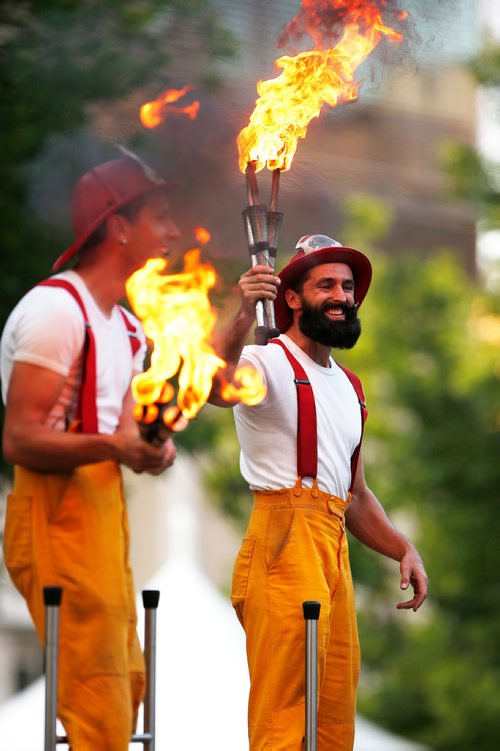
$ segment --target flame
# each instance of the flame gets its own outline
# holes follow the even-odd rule
[[[198,242],[202,245],[206,244],[210,241],[211,235],[209,231],[202,227],[197,227],[194,231],[195,237]]]
[[[132,379],[132,392],[138,407],[136,417],[152,423],[158,415],[157,403],[169,402],[174,396],[174,388],[168,380],[178,375],[177,405],[185,418],[192,419],[206,402],[210,393],[214,376],[227,365],[216,353],[210,343],[212,333],[216,320],[216,314],[209,301],[208,293],[216,283],[217,275],[212,265],[200,261],[201,249],[195,248],[185,252],[183,273],[165,275],[167,261],[161,258],[151,259],[127,280],[127,294],[135,313],[142,321],[145,334],[154,344],[150,368]],[[265,397],[266,389],[255,369],[245,367],[237,370],[232,385],[222,379],[222,398],[228,401],[241,401],[251,405],[259,403]],[[202,228],[197,228],[197,235],[207,241],[211,234]]]
[[[184,107],[173,106],[173,103],[179,101],[192,87],[187,85],[181,89],[168,89],[155,100],[147,103],[143,104],[140,110],[140,118],[143,125],[148,128],[154,128],[161,124],[170,115],[185,115],[190,119],[194,120],[197,116],[201,104],[197,101]]]
[[[385,35],[393,41],[401,41],[403,37],[400,33],[383,23],[379,5],[385,5],[385,0],[302,0],[301,10],[288,26],[285,35],[301,35],[304,25],[315,42],[315,49],[302,52],[294,57],[283,56],[275,61],[275,66],[283,72],[276,78],[258,83],[257,90],[260,95],[248,124],[238,135],[239,167],[244,173],[248,163],[253,163],[257,172],[267,165],[270,170],[286,170],[290,168],[299,138],[304,138],[311,119],[318,116],[324,103],[332,107],[357,99],[359,84],[354,77],[355,71]],[[341,37],[335,46],[321,49],[323,42],[331,43],[340,33]],[[397,19],[402,20],[406,12],[400,11]]]

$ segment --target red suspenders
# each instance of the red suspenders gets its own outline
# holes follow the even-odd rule
[[[273,339],[269,343],[277,344],[281,346],[294,371],[297,394],[298,413],[297,428],[297,469],[298,477],[305,477],[309,476],[315,478],[317,473],[317,424],[315,403],[313,391],[307,375],[302,367],[281,340]]]
[[[337,364],[347,376],[356,393],[360,407],[361,413],[361,434],[359,443],[351,457],[351,485],[350,483],[349,493],[352,493],[361,447],[365,423],[368,415],[368,411],[366,406],[365,397],[360,379],[351,371],[338,363]]]
[[[312,387],[303,368],[281,340],[273,339],[268,343],[277,344],[281,346],[294,371],[297,393],[298,413],[297,436],[297,472],[299,477],[309,476],[316,479],[317,471],[317,422],[314,396]],[[364,394],[360,380],[354,373],[339,365],[350,381],[357,395],[361,410],[362,426],[360,442],[353,453],[351,459],[351,481],[349,492],[352,492],[359,456],[365,421],[368,413],[366,407]]]
[[[63,279],[50,278],[41,282],[36,286],[47,286],[63,288],[72,295],[82,311],[85,325],[85,339],[83,351],[83,372],[78,401],[76,418],[81,422],[81,433],[98,433],[96,386],[96,347],[95,338],[87,314],[86,310],[80,295],[74,286],[69,282]],[[140,342],[137,331],[124,311],[119,308],[129,335],[132,353],[133,357],[140,347]]]

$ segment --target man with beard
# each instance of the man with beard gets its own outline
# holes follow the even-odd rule
[[[239,404],[233,409],[241,451],[241,471],[253,491],[254,503],[248,527],[235,564],[232,589],[232,603],[245,630],[251,683],[249,706],[250,751],[301,751],[304,737],[304,626],[301,605],[307,599],[322,603],[318,629],[318,751],[351,751],[353,747],[356,692],[359,672],[359,647],[345,527],[366,546],[400,563],[401,589],[413,588],[413,596],[396,607],[417,610],[426,597],[427,579],[421,559],[411,542],[393,527],[376,497],[366,485],[360,448],[366,410],[360,379],[331,359],[330,348],[348,349],[354,346],[362,330],[357,312],[370,286],[372,271],[368,258],[357,250],[344,247],[325,235],[311,235],[300,238],[296,254],[276,278],[268,267],[254,267],[240,278],[242,306],[219,351],[233,367],[238,362],[256,367],[267,387],[267,395],[259,405],[251,407]],[[275,299],[276,321],[282,335],[265,346],[248,346],[240,353],[253,321],[256,299]]]

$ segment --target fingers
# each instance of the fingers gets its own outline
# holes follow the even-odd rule
[[[401,567],[401,579],[400,586],[402,590],[406,590],[411,585],[415,595],[409,600],[397,604],[397,609],[412,609],[415,613],[423,603],[427,596],[428,586],[428,579],[420,559],[415,563],[409,559],[402,558]]]
[[[242,297],[243,303],[254,305],[257,300],[262,299],[275,299],[277,294],[278,287],[281,282],[280,278],[275,276],[272,268],[262,265],[258,265],[248,270],[240,277],[239,284],[240,293]]]
[[[119,450],[119,461],[127,466],[137,473],[146,472],[150,474],[159,474],[172,465],[176,456],[176,451],[174,443],[170,437],[164,442],[160,444],[150,443],[146,442],[135,433],[119,433],[115,434]]]
[[[145,468],[145,470],[148,474],[159,475],[166,469],[173,465],[176,457],[176,448],[173,441],[170,437],[160,446],[161,454],[150,467]]]
[[[415,613],[426,599],[426,595],[417,594],[410,600],[398,603],[396,607],[399,609],[412,609]]]

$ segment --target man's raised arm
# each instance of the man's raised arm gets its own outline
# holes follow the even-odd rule
[[[239,310],[231,320],[225,329],[218,333],[214,339],[214,348],[219,356],[226,361],[227,367],[216,375],[214,379],[211,393],[208,401],[216,406],[227,407],[232,406],[232,402],[224,401],[220,395],[220,390],[222,379],[231,382],[240,359],[241,353],[255,320],[255,306],[258,300],[266,299],[275,300],[277,293],[277,288],[280,283],[280,279],[274,275],[274,271],[270,267],[259,265],[248,269],[240,278],[238,284],[241,302]]]

